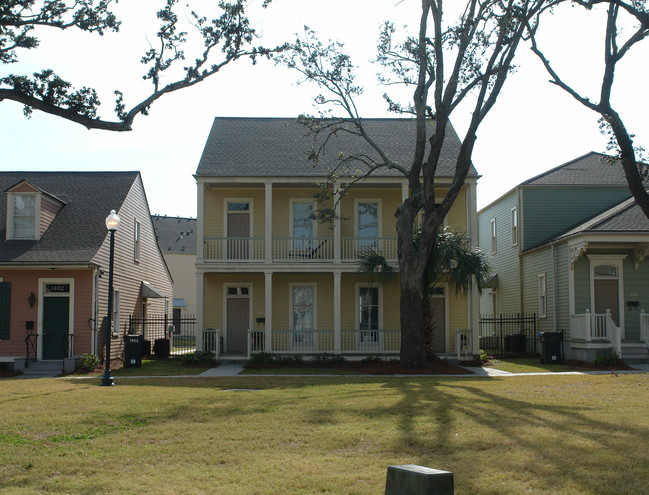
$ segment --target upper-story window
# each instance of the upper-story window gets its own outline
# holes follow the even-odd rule
[[[313,201],[303,201],[293,200],[291,214],[292,217],[291,232],[295,249],[302,249],[311,248],[312,237],[315,237],[315,223],[313,219]]]
[[[496,253],[497,245],[497,237],[496,224],[496,220],[495,218],[491,220],[490,225],[491,250],[491,253],[494,254]]]
[[[134,230],[134,257],[135,261],[140,261],[141,247],[141,225],[139,221],[135,219]]]
[[[517,208],[515,207],[511,209],[511,224],[512,246],[516,246],[518,243],[518,219]]]
[[[381,235],[380,216],[381,204],[379,200],[357,200],[355,203],[356,216],[355,220],[356,224],[356,235],[359,239],[360,247],[371,248],[376,248],[378,239]]]
[[[38,210],[39,198],[37,193],[9,193],[8,198],[9,204],[7,222],[7,239],[36,239],[39,237],[38,220]]]

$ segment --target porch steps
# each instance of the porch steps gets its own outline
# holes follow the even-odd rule
[[[621,360],[628,364],[649,364],[649,350],[646,344],[642,342],[627,342],[622,344]]]
[[[28,367],[23,370],[23,377],[28,378],[56,377],[62,375],[63,364],[63,360],[48,360],[44,361],[30,361]]]

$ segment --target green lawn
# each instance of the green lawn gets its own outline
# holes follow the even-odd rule
[[[0,492],[4,494],[64,493],[169,494],[382,494],[388,465],[413,463],[455,472],[456,494],[646,494],[646,474],[649,470],[649,393],[649,375],[612,375],[522,376],[499,378],[410,377],[406,378],[348,377],[269,377],[116,379],[116,387],[98,387],[99,379],[5,379],[0,382]]]
[[[593,368],[582,367],[571,364],[541,364],[539,358],[509,358],[505,359],[494,359],[490,361],[490,365],[494,368],[513,373],[532,373],[553,372],[576,371],[580,371],[593,370]]]

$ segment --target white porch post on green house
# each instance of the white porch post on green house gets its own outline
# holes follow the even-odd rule
[[[271,352],[272,348],[272,271],[264,271],[265,281],[265,316],[264,349],[265,352]]]

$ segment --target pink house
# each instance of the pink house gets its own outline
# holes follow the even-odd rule
[[[123,350],[123,335],[142,331],[129,323],[134,315],[140,319],[148,314],[164,314],[171,311],[172,279],[157,244],[140,172],[0,172],[0,347],[0,363],[22,369],[26,361],[60,361],[90,353],[104,355],[103,321],[107,313],[108,285],[109,238],[104,220],[111,210],[116,210],[121,220],[115,239],[114,300],[111,358],[121,358]]]

